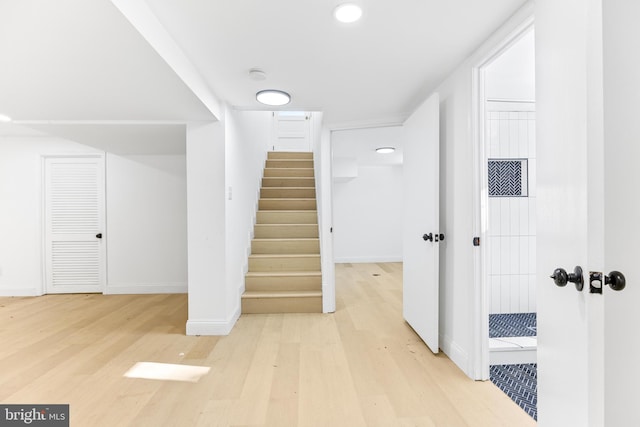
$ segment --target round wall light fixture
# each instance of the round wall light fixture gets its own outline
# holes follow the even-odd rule
[[[376,152],[382,154],[387,154],[392,153],[396,150],[395,149],[394,147],[380,147],[376,149]]]
[[[257,101],[263,104],[271,106],[280,106],[288,104],[290,102],[291,98],[289,94],[283,91],[271,89],[259,91],[256,95]]]
[[[344,3],[339,5],[334,9],[333,13],[336,20],[343,23],[353,23],[357,21],[362,17],[363,11],[361,7],[357,4],[353,3]]]

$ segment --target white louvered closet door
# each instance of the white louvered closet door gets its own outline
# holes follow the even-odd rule
[[[105,273],[105,257],[104,226],[104,160],[102,156],[90,156],[86,157],[54,157],[45,159],[45,245],[46,293],[98,293],[103,292]]]

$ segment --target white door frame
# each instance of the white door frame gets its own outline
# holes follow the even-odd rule
[[[73,153],[69,154],[45,154],[41,155],[41,205],[40,210],[41,230],[41,265],[42,277],[40,289],[40,295],[47,294],[47,276],[48,272],[47,265],[47,257],[48,251],[46,246],[47,242],[47,231],[46,200],[47,194],[45,189],[47,184],[46,163],[47,159],[66,158],[87,158],[100,159],[102,166],[102,198],[101,202],[103,211],[101,228],[103,236],[101,242],[104,247],[102,253],[100,278],[102,285],[101,293],[104,293],[107,283],[107,262],[106,209],[106,158],[105,153]]]
[[[472,68],[471,133],[472,137],[474,166],[473,175],[473,235],[480,238],[480,245],[473,253],[474,275],[474,297],[472,322],[473,338],[472,362],[473,372],[473,378],[477,380],[489,380],[489,305],[486,276],[488,255],[486,251],[488,220],[488,194],[487,157],[485,135],[485,68],[534,28],[534,15],[530,14],[506,37],[498,43]]]

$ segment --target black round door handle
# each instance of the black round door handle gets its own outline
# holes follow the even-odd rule
[[[97,235],[96,233],[96,238],[101,239],[102,237],[102,233],[98,233]]]
[[[423,240],[428,241],[432,241],[433,243],[433,234],[431,233],[427,234],[425,234],[422,236]]]
[[[611,271],[609,274],[605,276],[605,284],[609,285],[612,290],[619,291],[624,289],[626,285],[626,279],[623,273],[616,271]]]
[[[580,266],[576,266],[573,273],[567,273],[565,269],[561,268],[556,268],[553,273],[550,277],[553,279],[555,284],[560,287],[564,287],[569,282],[574,283],[577,290],[582,292],[584,285],[583,271]]]

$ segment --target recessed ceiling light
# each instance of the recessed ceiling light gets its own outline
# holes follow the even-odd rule
[[[382,154],[394,153],[395,149],[394,147],[381,147],[376,149],[376,152]]]
[[[0,114],[0,122],[11,122],[12,120],[9,116],[2,114]]]
[[[289,103],[291,99],[290,95],[283,91],[270,89],[268,90],[263,90],[257,93],[256,96],[257,101],[263,104],[271,106],[280,106],[285,105]]]
[[[361,18],[363,13],[362,8],[358,5],[354,3],[344,3],[337,6],[334,10],[334,16],[339,22],[346,23],[352,23],[357,21]]]

